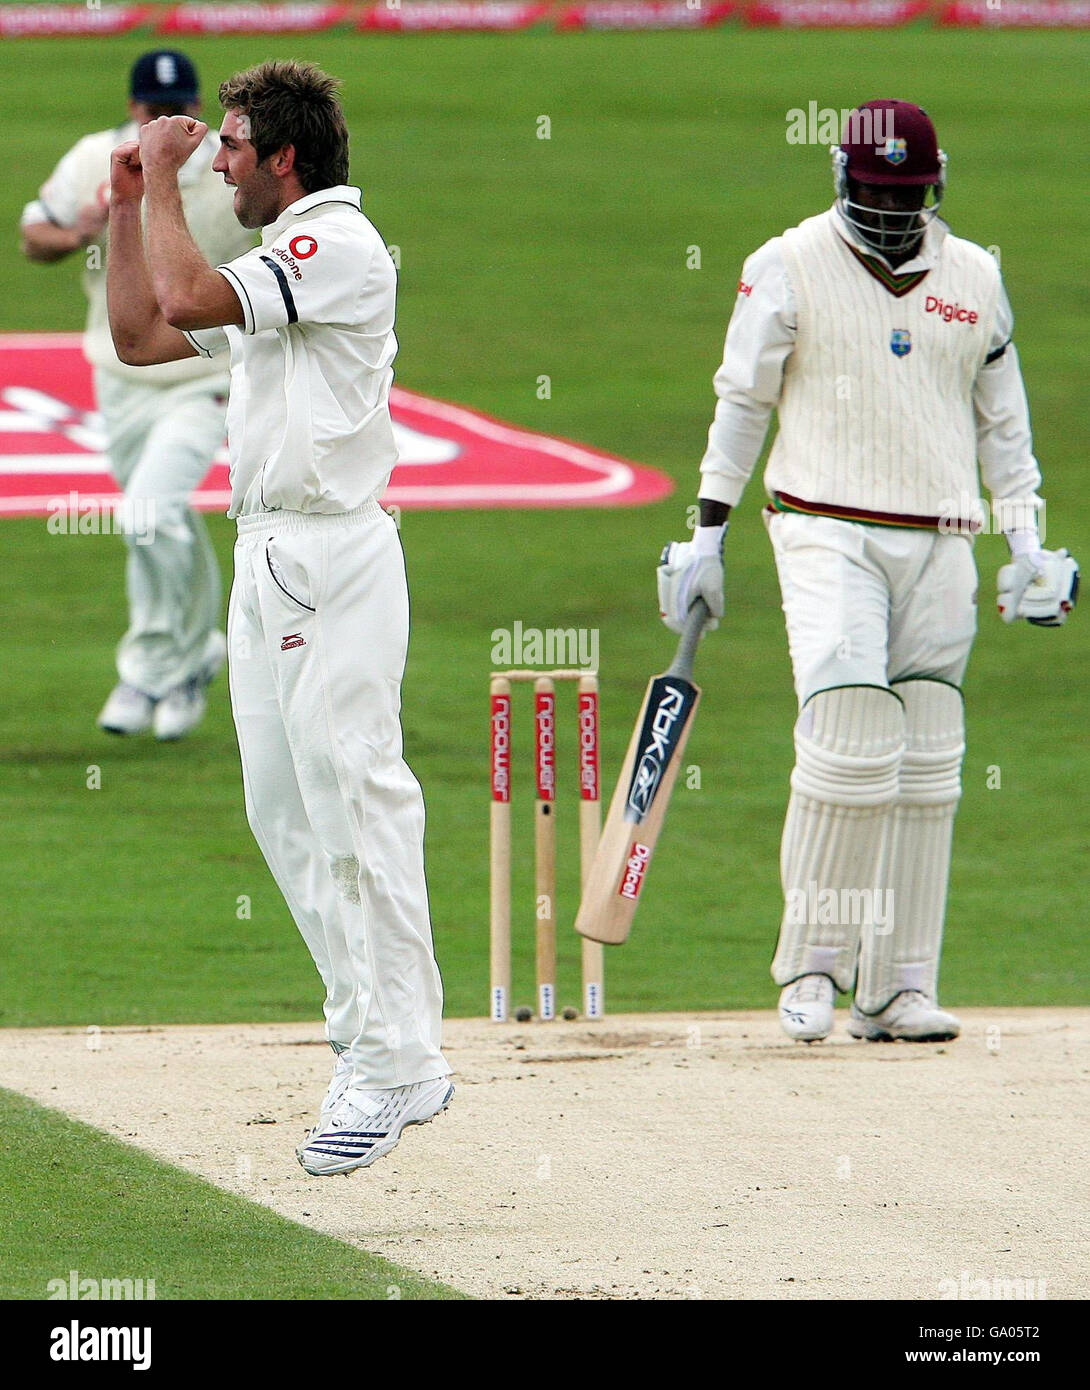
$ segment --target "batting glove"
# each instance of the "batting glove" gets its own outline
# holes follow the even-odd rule
[[[998,575],[998,608],[1003,621],[1009,624],[1022,617],[1034,625],[1055,627],[1063,624],[1077,601],[1080,571],[1076,562],[1065,548],[1054,551],[1036,549],[1014,555],[1011,562],[1000,569]]]
[[[670,630],[680,634],[683,630],[689,610],[697,597],[703,597],[711,613],[706,630],[716,629],[724,612],[724,576],[722,552],[727,526],[697,527],[693,542],[671,542],[664,547],[657,572],[660,617]]]

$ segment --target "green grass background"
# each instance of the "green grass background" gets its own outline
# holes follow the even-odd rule
[[[913,98],[932,110],[951,161],[947,212],[956,232],[1001,250],[1047,486],[1050,542],[1090,554],[1081,490],[1089,442],[1084,400],[1088,296],[1079,258],[1087,245],[1084,37],[1050,33],[771,33],[730,28],[695,34],[237,38],[186,40],[210,93],[229,72],[268,56],[310,57],[345,78],[354,168],[370,216],[401,253],[400,383],[657,466],[678,481],[674,498],[646,509],[404,514],[415,620],[404,706],[408,755],[427,793],[429,870],[436,935],[451,1014],[483,1014],[487,988],[487,689],[492,629],[514,623],[600,629],[606,785],[611,786],[647,676],[666,665],[672,642],[655,617],[653,567],[664,540],[681,537],[714,402],[711,384],[744,255],[832,199],[826,152],[785,143],[786,111],[812,100],[837,109],[878,94]],[[178,746],[107,740],[92,721],[113,680],[112,649],[123,625],[122,546],[115,538],[49,538],[42,520],[0,523],[7,584],[0,696],[0,816],[3,824],[0,1025],[150,1023],[320,1017],[318,979],[246,827],[225,686],[198,736]],[[679,788],[630,945],[607,954],[610,1010],[768,1006],[775,996],[767,971],[778,919],[777,848],[790,764],[793,704],[777,589],[754,482],[727,541],[728,619],[699,655],[705,700],[686,758],[700,770],[700,789]],[[1002,541],[981,539],[981,632],[967,683],[969,743],[950,907],[943,996],[950,1004],[1083,1003],[1087,622],[1081,613],[1062,632],[1002,627],[992,605]],[[9,237],[0,330],[78,329],[83,311],[75,266],[31,267],[14,252],[18,210],[78,136],[121,120],[127,67],[151,38],[2,42],[0,100],[11,144],[0,209]],[[530,718],[523,709],[516,766],[523,790],[515,903],[523,913],[515,995],[530,999]],[[562,708],[561,843],[574,851],[574,716]],[[576,942],[565,934],[561,1003],[578,1001]],[[561,916],[575,911],[575,852],[563,868]],[[232,524],[209,520],[228,574]],[[538,375],[552,377],[552,399],[535,398]],[[551,140],[536,139],[538,116],[551,118]],[[101,790],[86,789],[89,766],[101,767]],[[701,247],[701,270],[685,268],[691,245]],[[250,919],[237,917],[239,895],[252,899]]]
[[[72,1269],[83,1279],[129,1279],[155,1282],[154,1299],[309,1299],[445,1299],[461,1297],[455,1291],[402,1269],[353,1246],[284,1219],[264,1207],[231,1194],[11,1092],[0,1089],[0,1120],[7,1135],[4,1181],[0,1186],[4,1257],[0,1265],[0,1299],[46,1299],[50,1279],[68,1280]]]

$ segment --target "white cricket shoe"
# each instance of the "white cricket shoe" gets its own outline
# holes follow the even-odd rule
[[[203,720],[207,708],[206,689],[223,665],[226,658],[226,639],[221,632],[215,631],[209,636],[204,663],[196,675],[168,692],[156,704],[153,718],[155,737],[161,741],[174,741],[187,735]]]
[[[940,1007],[920,991],[901,991],[878,1015],[866,1016],[853,1004],[847,1030],[852,1037],[869,1041],[896,1041],[934,1042],[951,1040],[959,1036],[961,1030],[960,1019]]]
[[[825,974],[807,974],[782,989],[779,1002],[779,1016],[782,1028],[789,1037],[808,1043],[825,1039],[833,1028],[836,992],[833,980]]]
[[[345,1049],[337,1054],[335,1058],[332,1077],[321,1105],[316,1130],[321,1128],[324,1121],[340,1102],[352,1078],[353,1066],[349,1051]]]
[[[115,687],[98,717],[97,724],[102,730],[119,735],[134,735],[145,731],[152,725],[156,704],[155,700],[144,692],[126,683],[122,682]]]
[[[174,741],[186,736],[201,722],[206,711],[205,683],[197,676],[171,690],[156,703],[153,720],[155,737],[161,741]]]
[[[381,1089],[344,1095],[297,1149],[297,1157],[306,1172],[314,1176],[338,1174],[368,1166],[393,1150],[406,1126],[426,1123],[448,1107],[455,1089],[446,1077],[395,1088]]]

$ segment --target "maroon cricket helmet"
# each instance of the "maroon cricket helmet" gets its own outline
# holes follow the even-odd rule
[[[943,162],[934,125],[925,110],[915,104],[898,100],[880,99],[867,102],[849,114],[840,148],[847,157],[845,164],[846,173],[857,182],[876,185],[929,185],[942,181]]]
[[[854,109],[847,118],[841,144],[831,150],[837,206],[842,217],[869,246],[883,254],[903,257],[917,247],[928,225],[936,218],[945,191],[947,156],[939,149],[934,125],[925,111],[913,103],[879,98]],[[854,200],[852,195],[856,185],[925,188],[932,188],[931,204],[915,209],[877,211]]]

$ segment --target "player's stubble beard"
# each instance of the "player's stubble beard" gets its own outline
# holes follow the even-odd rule
[[[261,228],[275,221],[281,212],[279,182],[266,162],[257,164],[251,175],[237,186],[235,196],[235,215],[241,226],[248,229]]]

